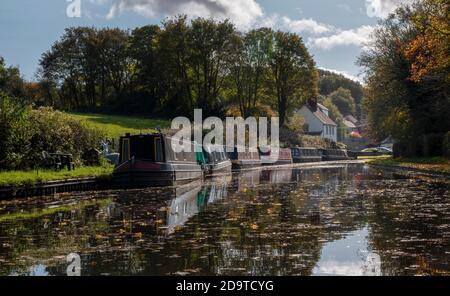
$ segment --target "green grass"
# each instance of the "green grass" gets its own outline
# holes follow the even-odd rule
[[[170,121],[166,120],[131,116],[107,115],[103,114],[83,113],[68,113],[75,118],[86,121],[89,124],[103,130],[109,138],[118,138],[126,133],[134,134],[155,132],[155,129],[159,126],[161,129],[170,127]]]
[[[107,175],[111,174],[113,169],[113,165],[106,164],[102,166],[92,167],[79,167],[74,170],[70,171],[63,169],[59,171],[49,170],[43,170],[35,171],[37,170],[27,171],[0,171],[0,186],[17,185],[28,185],[50,181],[57,180],[62,180],[74,178],[91,177],[95,177]]]
[[[442,157],[415,158],[396,158],[388,157],[390,158],[379,159],[375,159],[369,162],[377,165],[392,166],[396,166],[406,168],[420,169],[424,170],[433,171],[439,172],[450,173],[450,160],[446,158]]]
[[[387,155],[378,155],[376,156],[358,156],[357,160],[358,159],[375,160],[381,160],[391,158],[391,156]]]

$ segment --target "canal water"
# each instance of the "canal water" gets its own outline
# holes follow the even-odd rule
[[[69,274],[96,275],[450,275],[450,179],[407,177],[359,164],[308,169],[260,170],[236,173],[231,176],[169,188],[74,193],[42,198],[35,198],[24,201],[8,201],[0,203],[0,275],[64,275]]]

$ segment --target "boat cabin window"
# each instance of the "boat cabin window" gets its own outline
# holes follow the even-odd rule
[[[131,155],[135,157],[137,159],[154,160],[154,139],[153,137],[143,136],[137,136],[132,138],[131,139]]]
[[[162,162],[163,160],[162,140],[160,137],[156,137],[154,138],[155,154],[155,162]]]
[[[133,136],[129,138],[123,138],[122,140],[121,157],[122,161],[127,161],[133,157],[137,159],[152,161],[157,162],[164,162],[164,152],[163,147],[162,138],[157,136],[147,136]]]

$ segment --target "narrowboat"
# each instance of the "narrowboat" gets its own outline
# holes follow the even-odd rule
[[[138,135],[132,135],[128,134],[120,138],[119,142],[120,156],[119,163],[115,168],[113,174],[114,180],[117,186],[124,187],[170,186],[187,183],[202,178],[203,174],[202,168],[197,162],[197,156],[194,149],[194,143],[189,141],[183,143],[191,146],[191,152],[175,152],[171,146],[172,138],[159,133],[154,134]]]
[[[346,160],[350,159],[347,154],[347,151],[343,149],[322,149],[322,160],[325,161],[329,161]]]
[[[294,163],[318,162],[322,161],[322,154],[320,150],[315,148],[303,147],[294,147],[296,148],[291,148],[291,152]]]
[[[232,164],[232,169],[239,169],[259,166],[261,165],[261,161],[257,150],[253,151],[250,151],[250,150],[246,148],[244,152],[239,152],[237,147],[232,148],[228,147],[227,147],[226,151],[227,151],[228,158],[229,158]],[[231,152],[228,151],[233,151]]]
[[[203,145],[203,151],[204,159],[203,159],[205,170],[207,176],[216,176],[222,174],[230,174],[231,172],[232,164],[227,155],[224,146],[220,145]]]
[[[292,164],[293,160],[292,159],[291,150],[288,148],[279,148],[278,158],[277,156],[269,150],[265,152],[262,151],[262,149],[259,149],[259,153],[262,165],[275,165]]]

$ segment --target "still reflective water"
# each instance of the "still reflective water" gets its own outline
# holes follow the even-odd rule
[[[80,254],[80,275],[385,275],[450,274],[450,179],[407,178],[359,164],[313,169],[301,169],[249,171],[204,182],[198,182],[175,188],[128,190],[68,194],[52,197],[0,203],[0,275],[66,275],[68,267],[67,257],[69,253]]]

